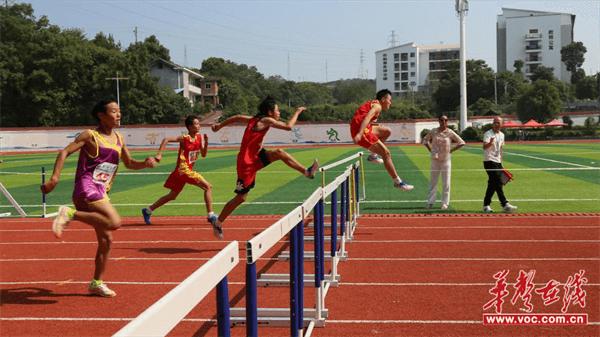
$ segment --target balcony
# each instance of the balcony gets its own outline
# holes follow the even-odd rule
[[[528,64],[533,64],[542,63],[542,58],[541,56],[537,56],[531,55],[527,57],[526,56],[525,63]]]
[[[526,45],[525,50],[526,48],[526,53],[540,52],[542,49],[542,48],[541,44],[534,44],[532,45]]]
[[[529,34],[525,34],[525,40],[528,41],[534,41],[541,40],[542,38],[542,34],[540,33],[527,33]]]

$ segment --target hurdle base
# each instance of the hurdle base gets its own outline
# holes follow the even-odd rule
[[[262,287],[275,286],[289,286],[290,283],[289,278],[289,274],[261,274],[257,280],[257,285]],[[331,286],[338,287],[341,279],[341,275],[335,275],[333,281],[331,274],[326,274],[328,275],[324,275],[324,281],[331,284]],[[314,286],[314,274],[304,274],[304,286],[307,287]]]
[[[263,326],[290,327],[290,308],[258,308],[258,325]],[[328,316],[328,310],[324,309],[321,313],[322,315],[322,319],[314,319],[317,310],[309,308],[304,308],[303,313],[303,326],[306,328],[313,321],[316,327],[325,327],[325,320]],[[246,326],[246,308],[230,308],[230,321],[233,326]]]
[[[314,236],[306,236],[304,240],[307,242],[314,242]],[[329,242],[331,241],[331,237],[329,236],[325,236],[324,239],[325,242]],[[336,240],[337,240],[337,242],[341,241],[341,238],[338,236]]]
[[[288,261],[290,257],[289,255],[289,251],[284,251],[276,257],[280,261]],[[307,261],[314,261],[314,251],[305,251],[304,254],[304,260]],[[339,261],[343,261],[347,260],[348,256],[347,252],[345,251],[342,253],[338,252],[338,259]],[[325,261],[329,261],[333,258],[329,255],[324,256]]]

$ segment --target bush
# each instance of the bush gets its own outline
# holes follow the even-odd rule
[[[482,134],[481,130],[478,129],[473,127],[467,127],[461,134],[462,139],[466,141],[482,141]]]

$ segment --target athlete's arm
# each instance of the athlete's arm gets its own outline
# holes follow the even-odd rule
[[[128,169],[135,170],[139,170],[145,168],[152,168],[156,166],[156,162],[155,158],[151,157],[147,157],[144,161],[138,161],[132,158],[130,153],[124,143],[121,152],[121,158],[124,164]]]
[[[354,138],[354,142],[357,143],[359,142],[363,134],[363,130],[367,127],[372,119],[376,116],[378,116],[381,111],[381,105],[377,104],[374,104],[363,120],[360,127],[360,131],[356,134]]]
[[[171,142],[180,142],[183,140],[183,136],[179,136],[175,137],[167,137],[162,140],[159,148],[156,155],[155,155],[154,159],[159,163],[162,158],[162,153],[166,148],[168,143]]]
[[[203,143],[201,149],[201,155],[204,159],[206,157],[208,148],[208,138],[207,134],[204,134],[203,137]]]
[[[242,122],[247,122],[254,117],[246,115],[235,115],[228,118],[224,121],[220,123],[216,123],[211,125],[211,128],[213,132],[217,132],[218,131],[222,128],[229,125],[237,122],[241,123]]]
[[[423,139],[422,141],[423,145],[427,148],[430,153],[431,151],[431,147],[430,145],[432,136],[431,135],[432,131],[430,131]]]
[[[48,181],[41,185],[41,189],[43,193],[50,193],[56,186],[58,184],[60,175],[67,157],[73,153],[79,150],[89,142],[91,141],[92,137],[91,133],[88,129],[78,135],[74,141],[69,144],[62,150],[58,154],[54,165],[52,177]]]
[[[266,117],[262,119],[261,120],[261,124],[262,123],[266,126],[271,126],[275,128],[290,131],[296,123],[299,116],[302,112],[306,110],[306,108],[304,107],[298,107],[294,114],[287,123],[275,119],[271,117]]]

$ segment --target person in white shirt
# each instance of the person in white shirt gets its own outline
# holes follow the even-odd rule
[[[436,200],[436,196],[438,179],[441,173],[442,179],[442,200],[441,209],[444,210],[448,209],[450,200],[451,160],[451,153],[459,149],[465,145],[464,140],[452,130],[448,128],[448,117],[444,115],[439,117],[439,127],[431,130],[424,138],[422,142],[431,154],[430,177],[430,184],[427,204],[426,208],[432,208]]]
[[[487,213],[492,213],[491,203],[492,197],[496,192],[503,208],[504,212],[511,213],[516,211],[517,207],[510,204],[504,195],[503,186],[501,180],[501,176],[503,168],[502,163],[502,154],[504,143],[504,134],[500,131],[503,121],[501,117],[494,117],[491,129],[484,133],[483,140],[484,160],[483,164],[488,176],[487,188],[483,203],[483,211]]]

